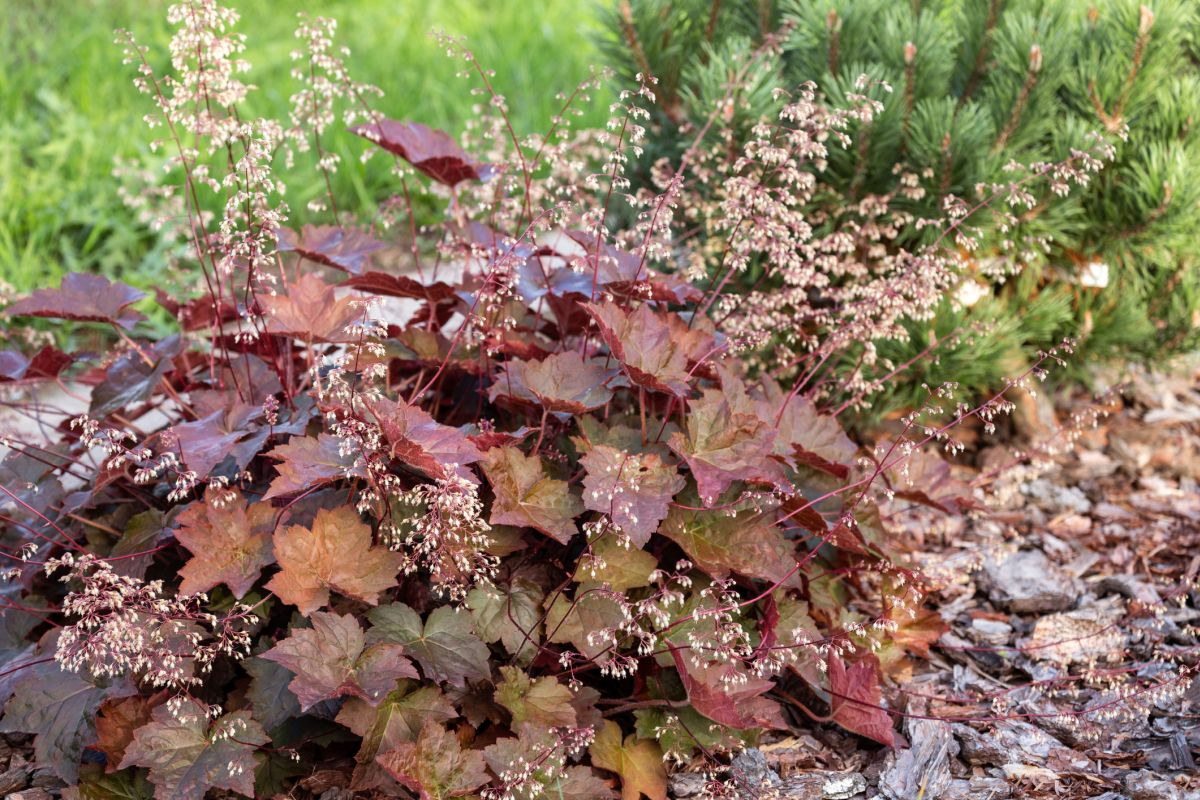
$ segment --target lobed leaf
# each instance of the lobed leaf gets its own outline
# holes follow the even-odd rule
[[[417,672],[399,645],[381,643],[366,648],[364,632],[352,616],[321,612],[311,614],[312,628],[294,629],[290,637],[278,643],[260,657],[276,662],[295,673],[295,678],[288,684],[304,711],[324,700],[351,695],[361,698],[371,705],[376,705],[393,689],[400,678],[419,678]]]
[[[418,661],[427,679],[462,686],[469,680],[487,680],[491,678],[490,655],[487,647],[476,635],[470,614],[456,612],[453,608],[446,606],[435,607],[424,624],[413,609],[401,602],[374,608],[368,615],[373,627],[368,631],[368,641],[400,644],[406,653]]]
[[[356,126],[350,130],[408,161],[414,168],[438,182],[452,187],[465,180],[488,181],[494,173],[494,168],[469,157],[446,132],[413,122],[404,122],[388,119],[379,120]]]
[[[227,714],[209,723],[206,708],[194,699],[184,699],[179,707],[165,704],[154,708],[151,722],[136,731],[118,768],[137,766],[149,768],[149,780],[155,785],[154,800],[201,800],[210,789],[223,789],[250,797],[255,795],[254,778],[256,768],[263,758],[256,749],[270,741],[260,724],[245,710]]]
[[[478,751],[463,749],[457,738],[434,719],[428,719],[424,723],[415,742],[403,742],[376,757],[377,762],[400,784],[417,793],[422,800],[444,800],[468,795],[489,780],[483,755]]]
[[[265,587],[307,615],[328,604],[331,590],[374,606],[378,601],[379,594],[395,585],[395,578],[403,562],[402,555],[372,544],[372,529],[363,522],[356,511],[347,505],[331,510],[322,508],[318,511],[310,529],[296,524],[274,533],[274,551],[281,569]]]
[[[3,311],[10,316],[31,316],[107,323],[130,329],[146,317],[128,306],[146,297],[145,293],[118,281],[114,282],[100,275],[84,273],[69,273],[64,275],[58,289],[40,289],[10,305]]]
[[[483,459],[483,468],[495,495],[489,521],[493,525],[531,526],[564,545],[579,531],[573,519],[585,510],[582,501],[571,492],[567,482],[547,477],[540,456],[527,456],[513,446],[503,446],[488,450]]]
[[[187,594],[207,592],[223,582],[237,599],[241,599],[259,578],[263,568],[275,562],[271,535],[276,523],[277,512],[267,503],[247,504],[239,489],[210,491],[204,501],[193,503],[182,511],[176,519],[179,528],[175,533],[176,539],[194,555],[178,572],[181,577],[180,592]]]

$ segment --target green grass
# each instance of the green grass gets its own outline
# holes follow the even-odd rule
[[[0,278],[21,290],[54,284],[62,271],[97,271],[141,285],[171,283],[157,238],[140,223],[118,197],[112,171],[116,159],[153,162],[148,144],[154,136],[141,119],[152,107],[132,86],[133,68],[122,64],[120,48],[113,44],[113,29],[128,28],[148,47],[156,68],[167,64],[166,0],[0,0],[0,247]],[[385,90],[377,105],[386,115],[459,131],[477,101],[467,81],[456,76],[463,62],[449,58],[428,33],[436,28],[465,39],[482,64],[495,70],[496,89],[506,95],[518,133],[544,131],[557,108],[556,91],[569,91],[599,59],[590,42],[591,8],[577,0],[546,0],[534,5],[514,0],[224,0],[243,14],[239,29],[248,36],[246,57],[254,67],[247,80],[259,87],[248,100],[248,113],[286,120],[288,99],[297,87],[289,75],[296,12],[304,10],[339,20],[338,41],[354,50],[349,63],[353,76]],[[366,213],[396,188],[380,159],[363,167],[356,158],[364,144],[341,130],[330,137],[329,146],[344,154],[337,190],[339,206]],[[287,180],[293,222],[305,220],[305,202],[320,191],[319,178],[300,163]],[[602,123],[605,103],[600,98],[580,124]]]

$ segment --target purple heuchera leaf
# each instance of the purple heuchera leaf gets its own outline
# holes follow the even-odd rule
[[[606,368],[601,361],[593,360],[585,361],[577,352],[572,350],[551,355],[540,361],[511,360],[506,363],[490,388],[489,397],[494,403],[500,396],[509,396],[539,404],[548,411],[579,414],[602,407],[612,398],[612,390],[608,385],[618,373],[617,369]]]
[[[386,248],[385,244],[358,229],[334,225],[304,225],[299,232],[283,227],[277,229],[277,249],[281,252],[293,251],[309,260],[342,270],[353,275],[362,274],[370,255]]]
[[[377,706],[401,678],[419,679],[419,675],[400,645],[383,643],[366,647],[365,634],[353,616],[316,611],[310,618],[313,627],[309,629],[293,629],[292,635],[262,654],[262,658],[277,662],[296,674],[289,687],[300,702],[303,711],[324,700],[350,695],[361,698],[372,706]]]
[[[687,352],[673,336],[669,324],[644,303],[629,315],[614,303],[605,302],[597,304],[585,304],[585,309],[598,324],[602,337],[633,383],[647,389],[686,397],[690,394],[687,366]]]
[[[465,180],[487,181],[494,175],[495,169],[490,165],[479,162],[467,155],[448,133],[419,123],[382,119],[378,121],[352,127],[351,131],[372,141],[409,162],[419,171],[438,182],[452,187]]]
[[[686,482],[673,464],[667,464],[655,453],[628,453],[608,445],[596,444],[579,460],[586,470],[583,497],[586,508],[608,514],[638,548],[643,547],[668,513],[671,499],[684,488]]]
[[[371,402],[370,408],[391,447],[393,457],[434,479],[444,479],[452,473],[467,481],[478,484],[478,480],[468,466],[481,460],[482,454],[460,429],[438,423],[424,410],[401,401],[393,401],[382,398]]]
[[[126,307],[144,298],[146,294],[121,282],[112,282],[102,276],[83,273],[69,273],[63,277],[59,289],[41,289],[7,307],[4,311],[11,316],[34,316],[115,324],[131,330],[137,322],[145,319],[144,315]]]

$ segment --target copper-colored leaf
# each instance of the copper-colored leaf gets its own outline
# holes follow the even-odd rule
[[[303,491],[344,478],[366,476],[365,469],[359,464],[356,454],[342,454],[338,438],[321,432],[317,437],[306,437],[294,436],[285,444],[275,448],[265,455],[280,462],[275,466],[279,476],[272,482],[264,500]]]
[[[684,488],[686,482],[673,464],[665,463],[656,453],[630,453],[602,444],[596,444],[581,457],[580,463],[585,469],[583,500],[586,508],[608,514],[638,548],[643,547],[668,514],[670,500]]]
[[[178,515],[176,539],[194,555],[179,571],[181,577],[180,592],[190,594],[208,591],[223,582],[238,599],[244,596],[258,579],[263,568],[274,563],[271,535],[275,525],[276,511],[267,503],[247,504],[239,490],[232,489],[227,491],[210,491],[204,502],[193,503]]]
[[[431,719],[425,722],[416,741],[403,743],[377,756],[377,762],[396,780],[405,787],[418,793],[421,800],[445,800],[468,795],[489,780],[482,752],[463,749],[457,738],[438,721]]]
[[[259,296],[259,302],[264,306],[268,332],[295,337],[310,342],[346,342],[358,337],[347,330],[352,324],[364,322],[364,311],[360,302],[351,297],[337,297],[333,286],[327,285],[316,273],[303,273],[298,280],[281,289],[279,294],[271,296]]]
[[[644,303],[629,315],[614,303],[604,302],[597,304],[586,304],[584,308],[598,324],[602,338],[633,383],[646,389],[687,397],[690,392],[686,349],[673,337],[669,324]]]
[[[282,569],[266,585],[285,602],[297,606],[302,614],[309,614],[328,604],[331,590],[372,605],[376,604],[380,593],[395,585],[395,577],[403,562],[403,556],[384,547],[372,546],[372,532],[352,507],[342,506],[333,510],[323,509],[318,511],[310,529],[296,525],[274,532],[275,555]]]
[[[651,800],[667,800],[667,775],[659,745],[652,741],[640,740],[634,734],[622,739],[620,727],[614,721],[606,720],[588,749],[594,766],[614,772],[620,776],[622,784],[622,800],[638,800],[644,795]]]
[[[612,391],[608,384],[619,373],[614,369],[607,368],[598,360],[585,361],[574,349],[549,356],[540,361],[524,361],[516,359],[505,362],[503,371],[497,376],[490,389],[490,399],[494,402],[499,396],[511,396],[539,404],[548,411],[578,414],[601,407],[611,399]]]
[[[333,225],[304,225],[299,232],[282,227],[277,230],[278,252],[294,251],[306,259],[357,275],[363,272],[371,254],[385,249],[386,245],[361,230]]]
[[[351,131],[375,143],[406,160],[419,171],[440,183],[451,187],[465,180],[477,180],[486,181],[492,177],[494,170],[491,166],[474,160],[463,151],[448,133],[419,123],[382,119],[353,127]]]
[[[424,410],[401,401],[393,401],[383,398],[370,402],[369,407],[391,447],[391,453],[394,458],[434,479],[443,479],[453,473],[472,483],[479,482],[468,466],[481,460],[482,456],[476,447],[461,430],[438,423]]]
[[[578,531],[573,519],[585,510],[582,501],[571,491],[567,482],[547,477],[540,457],[525,455],[515,447],[506,446],[491,449],[484,455],[483,468],[495,494],[489,522],[494,525],[512,525],[533,527],[565,545]]]
[[[102,703],[96,718],[96,742],[92,747],[105,754],[105,772],[116,772],[119,763],[123,760],[126,749],[133,740],[135,731],[150,722],[153,710],[167,699],[164,691],[149,697],[145,697],[138,695],[107,700]]]
[[[894,747],[894,736],[891,719],[882,706],[882,697],[879,685],[877,664],[873,657],[867,656],[855,662],[848,668],[837,653],[831,649],[828,659],[828,676],[830,684],[830,716],[840,725],[850,731],[874,740],[889,747]]]
[[[39,289],[29,296],[8,306],[4,312],[11,316],[30,316],[109,323],[130,329],[145,316],[127,306],[146,297],[144,293],[120,282],[112,282],[103,276],[84,273],[69,273],[63,277],[58,289]]]
[[[364,632],[353,616],[318,611],[310,616],[313,628],[293,629],[290,637],[280,642],[260,657],[279,663],[296,674],[289,686],[305,710],[324,700],[350,695],[357,696],[374,707],[393,689],[400,678],[419,678],[411,662],[403,654],[403,648],[394,644],[376,644],[366,648]]]

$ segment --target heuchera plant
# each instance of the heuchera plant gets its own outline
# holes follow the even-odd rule
[[[296,69],[304,83],[288,126],[243,118],[236,14],[207,0],[173,6],[172,71],[161,75],[129,35],[120,36],[169,148],[199,290],[192,298],[159,295],[178,332],[155,340],[136,309],[144,293],[98,276],[74,275],[7,306],[8,318],[44,317],[107,326],[119,343],[100,356],[56,350],[0,353],[5,380],[84,390],[88,410],[58,424],[50,443],[14,439],[0,469],[4,614],[1,730],[36,733],[35,756],[70,784],[127,793],[148,779],[156,797],[198,800],[211,788],[267,797],[322,768],[345,771],[351,789],[432,798],[665,798],[668,762],[721,757],[809,713],[797,695],[855,734],[893,745],[887,689],[942,631],[922,606],[921,579],[894,561],[885,522],[894,499],[951,514],[973,506],[974,495],[926,445],[948,446],[953,425],[1004,411],[1004,395],[939,416],[940,389],[876,448],[859,450],[832,413],[869,396],[870,385],[828,386],[820,365],[869,349],[954,287],[955,248],[968,241],[967,212],[952,208],[937,245],[909,253],[881,234],[869,268],[847,268],[855,237],[816,243],[792,201],[812,188],[845,120],[873,114],[870,102],[833,112],[805,89],[753,146],[722,161],[693,149],[664,171],[661,195],[627,197],[622,168],[639,145],[652,79],[621,96],[607,132],[573,131],[568,119],[596,81],[570,94],[547,136],[517,137],[490,76],[454,41],[447,44],[482,85],[487,102],[470,131],[470,152],[445,133],[373,112],[377,91],[349,79],[329,20],[303,19]],[[338,163],[321,142],[357,133],[394,159],[397,192],[371,221],[351,217],[330,194],[310,206],[332,224],[289,227],[275,166],[296,152],[314,151],[327,188]],[[745,308],[724,293],[730,272],[766,261],[786,272],[778,304],[755,292]],[[995,191],[1001,204],[1022,203],[1021,182],[1085,180],[1087,171],[1046,166]],[[723,182],[721,207],[688,207],[689,184]],[[798,344],[777,358],[750,311]],[[437,220],[413,211],[419,190],[445,205]],[[685,265],[712,261],[714,248],[730,257],[715,274],[693,275]],[[224,202],[214,219],[203,210],[212,191]]]

